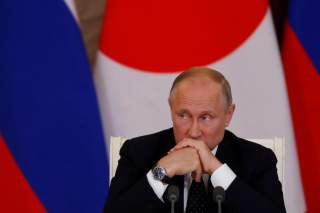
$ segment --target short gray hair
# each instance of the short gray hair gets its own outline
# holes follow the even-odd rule
[[[216,83],[220,84],[222,88],[222,92],[225,98],[226,104],[225,108],[227,109],[233,102],[232,97],[231,87],[229,83],[222,73],[216,70],[206,67],[192,67],[181,73],[176,77],[171,87],[169,97],[169,103],[171,100],[174,89],[177,87],[178,84],[187,79],[193,78],[196,77],[206,77]]]

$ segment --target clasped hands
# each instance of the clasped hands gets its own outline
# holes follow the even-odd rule
[[[172,177],[176,175],[184,175],[191,172],[193,178],[198,182],[201,180],[202,174],[206,173],[210,175],[219,167],[223,164],[214,156],[209,148],[205,142],[200,140],[196,140],[188,138],[185,138],[169,151],[168,154],[160,159],[157,164],[165,169],[169,177]]]

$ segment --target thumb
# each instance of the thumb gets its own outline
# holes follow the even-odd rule
[[[202,169],[200,165],[199,168],[198,166],[194,172],[195,181],[198,182],[200,182],[202,177]]]

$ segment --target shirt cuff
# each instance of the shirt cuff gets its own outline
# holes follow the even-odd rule
[[[164,202],[163,198],[162,198],[165,191],[168,186],[168,184],[166,184],[160,181],[155,179],[151,171],[151,169],[147,174],[147,179],[150,185],[157,196],[162,202]]]
[[[229,168],[227,164],[224,163],[224,164],[217,169],[213,172],[210,179],[213,186],[214,187],[220,186],[224,188],[226,191],[236,177],[236,174]]]

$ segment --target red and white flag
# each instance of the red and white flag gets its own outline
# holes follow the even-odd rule
[[[167,100],[172,81],[180,72],[192,66],[207,66],[218,69],[229,79],[233,91],[236,110],[230,129],[242,137],[249,138],[268,138],[276,136],[285,136],[287,141],[287,176],[291,176],[285,182],[286,203],[288,212],[300,212],[304,207],[303,201],[295,202],[303,199],[295,154],[294,141],[282,68],[269,7],[267,0],[258,1],[254,0],[230,2],[226,1],[204,0],[164,0],[160,1],[148,0],[133,1],[127,0],[108,0],[107,2],[95,76],[96,84],[107,135],[119,135],[127,137],[132,137],[157,131],[171,126],[170,112]]]

